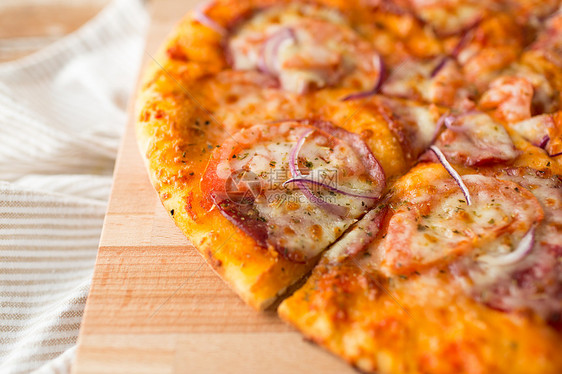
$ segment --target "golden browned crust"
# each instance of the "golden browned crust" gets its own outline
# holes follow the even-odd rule
[[[493,310],[464,296],[453,287],[447,275],[422,277],[414,276],[393,286],[383,279],[376,280],[377,273],[368,273],[352,262],[341,264],[321,264],[314,269],[313,274],[304,287],[280,305],[279,312],[282,318],[297,327],[311,340],[344,358],[353,365],[366,372],[390,373],[559,373],[562,368],[562,361],[557,351],[561,337],[542,320]]]

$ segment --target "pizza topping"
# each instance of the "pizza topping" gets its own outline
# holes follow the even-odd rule
[[[343,98],[342,101],[361,99],[367,97],[377,94],[381,89],[385,79],[386,79],[386,69],[382,57],[379,55],[377,59],[378,72],[377,80],[374,86],[371,90],[357,93],[351,94]]]
[[[453,58],[445,57],[440,59],[435,59],[425,62],[413,60],[404,62],[397,68],[392,71],[383,88],[383,93],[387,95],[417,100],[421,100],[442,105],[458,107],[456,106],[469,96],[469,91],[463,86],[466,86],[458,65]]]
[[[382,226],[385,217],[388,211],[387,204],[382,204],[370,211],[334,244],[327,251],[326,256],[330,261],[335,263],[340,262],[347,257],[353,256],[365,249],[377,236]]]
[[[302,183],[306,184],[310,184],[316,186],[329,190],[339,194],[343,194],[348,196],[361,198],[364,199],[369,199],[378,200],[380,197],[379,193],[375,195],[369,194],[369,195],[353,193],[354,192],[347,191],[333,187],[331,185],[301,176],[302,177],[294,177],[285,181],[283,184],[284,188],[288,184],[293,183],[298,184],[300,189],[305,189]]]
[[[445,156],[438,147],[432,145],[428,148],[435,154],[439,161],[455,181],[458,185],[463,193],[466,199],[466,204],[469,205],[472,203],[469,190],[464,183],[460,175],[456,171],[450,164],[447,160]]]
[[[282,7],[273,7],[259,13],[242,25],[231,37],[228,42],[229,52],[235,69],[246,70],[256,69],[276,77],[284,90],[301,94],[314,89],[338,85],[364,90],[375,87],[381,73],[380,58],[371,45],[352,29],[338,12],[311,5],[293,4]]]
[[[309,201],[338,216],[343,217],[346,213],[346,208],[338,205],[327,202],[323,199],[316,196],[314,194],[308,187],[303,180],[310,182],[315,182],[315,179],[310,179],[302,178],[302,175],[297,164],[298,155],[307,137],[315,131],[314,129],[309,129],[300,136],[295,145],[291,150],[289,156],[289,169],[293,178],[289,179],[283,183],[283,188],[289,183],[295,183],[300,189]],[[316,181],[317,184],[325,188],[328,184]],[[338,189],[331,187],[336,190]]]
[[[528,64],[524,64],[514,63],[502,73],[502,76],[511,77],[518,79],[525,79],[532,87],[532,91],[531,114],[536,115],[555,112],[560,107],[560,98],[558,90],[556,90],[554,81],[549,80],[547,76],[543,73],[538,72],[534,70],[532,65]],[[530,91],[528,87],[524,90]],[[522,82],[524,86],[527,83]]]
[[[559,153],[549,154],[549,157],[553,158],[558,157],[562,155],[562,152],[557,152]]]
[[[360,158],[367,172],[372,180],[377,181],[377,185],[373,186],[375,193],[379,196],[381,195],[386,186],[386,179],[384,171],[382,167],[360,135],[350,132],[340,127],[335,126],[331,123],[326,121],[311,121],[305,120],[303,123],[309,124],[343,141],[350,146],[353,150]]]
[[[456,129],[457,127],[452,128],[452,124],[456,121],[456,117],[450,114],[450,112],[448,112],[444,114],[438,119],[434,134],[432,138],[431,144],[433,144],[437,139],[437,138],[445,125],[446,128],[452,129]]]
[[[515,159],[518,155],[513,142],[503,126],[493,121],[492,118],[485,114],[476,112],[472,112],[456,118],[455,122],[444,131],[441,134],[437,139],[436,144],[443,152],[448,159],[454,163],[472,166],[482,165],[508,161]]]
[[[529,254],[533,247],[535,242],[535,227],[532,227],[525,235],[520,241],[516,249],[511,252],[503,254],[497,255],[484,255],[479,257],[478,261],[494,266],[501,266],[510,265],[516,263],[520,261]]]
[[[227,35],[227,30],[221,26],[207,15],[206,12],[212,4],[211,2],[205,2],[200,5],[195,9],[194,14],[194,18],[200,23],[208,27],[223,36]]]
[[[382,169],[364,142],[357,136],[327,122],[313,121],[287,121],[268,125],[257,125],[240,131],[214,151],[201,182],[202,191],[208,196],[210,203],[218,207],[224,216],[257,241],[259,245],[276,250],[279,254],[293,261],[301,262],[314,257],[335,240],[353,223],[374,205],[384,188],[385,180]]]
[[[546,27],[539,35],[536,41],[532,44],[531,49],[534,51],[539,53],[558,68],[562,68],[562,13],[558,12],[547,20]]]
[[[519,310],[532,310],[545,319],[557,318],[562,312],[562,234],[562,183],[558,177],[545,177],[535,170],[528,168],[517,168],[499,173],[496,177],[517,184],[522,191],[530,191],[540,204],[541,209],[544,213],[544,219],[536,219],[532,226],[513,251],[499,252],[495,255],[482,255],[473,262],[469,259],[463,259],[454,265],[460,281],[476,299],[494,308],[506,311]],[[465,277],[470,278],[469,282],[464,281]],[[513,200],[512,205],[518,204]]]
[[[512,123],[524,120],[531,117],[531,107],[534,89],[532,84],[525,78],[510,76],[503,76],[493,81],[488,90],[481,97],[479,104],[482,109],[489,110],[494,110],[497,118],[508,123]]]
[[[485,90],[491,81],[496,78],[498,73],[516,61],[522,49],[524,36],[521,28],[514,19],[503,14],[497,14],[492,17],[485,18],[480,22],[469,32],[470,38],[459,50],[457,60],[462,67],[464,75],[467,81],[474,85],[480,90]]]
[[[430,78],[434,78],[445,66],[447,63],[451,61],[450,57],[446,56],[442,58],[441,58],[435,66],[431,71],[430,76]]]
[[[379,111],[387,123],[390,129],[400,143],[406,159],[413,161],[417,159],[434,141],[438,122],[441,117],[440,113],[433,107],[423,106],[414,102],[384,97],[377,97],[377,103],[379,103]]]
[[[560,134],[562,131],[557,122],[559,121],[558,114],[545,114],[530,118],[530,119],[513,124],[510,127],[527,140],[533,144],[545,150],[550,157],[556,157],[562,155],[562,137]]]
[[[548,135],[550,128],[554,126],[554,121],[551,114],[545,114],[543,115],[535,116],[527,120],[516,123],[509,126],[524,138],[533,144],[544,149],[550,139]]]
[[[415,0],[410,1],[423,20],[432,26],[438,35],[444,37],[457,34],[462,34],[474,27],[482,18],[483,8],[481,5],[466,3],[468,2],[461,3],[437,1],[433,0]]]
[[[258,62],[258,69],[271,75],[276,75],[280,73],[280,67],[278,64],[279,52],[284,43],[295,44],[297,40],[295,31],[291,28],[280,28],[274,33],[263,43]]]
[[[533,225],[542,220],[543,211],[538,201],[529,191],[514,183],[480,175],[464,175],[463,180],[471,192],[472,204],[467,206],[465,198],[451,181],[445,180],[437,181],[426,187],[420,186],[419,190],[409,192],[408,201],[400,201],[394,203],[386,234],[380,246],[383,271],[390,274],[406,274],[432,266],[450,262],[462,255],[474,258],[482,256],[498,256],[512,252],[519,244]]]

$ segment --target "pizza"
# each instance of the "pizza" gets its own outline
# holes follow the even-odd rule
[[[151,180],[171,218],[210,265],[245,302],[258,309],[276,308],[281,318],[298,329],[308,339],[338,355],[363,372],[388,373],[562,373],[562,355],[556,353],[562,341],[562,14],[560,0],[330,0],[300,1],[268,0],[220,0],[205,4],[184,16],[143,75],[136,104],[136,135]]]

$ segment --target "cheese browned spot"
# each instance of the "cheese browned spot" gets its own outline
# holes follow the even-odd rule
[[[472,166],[490,164],[509,161],[514,159],[518,156],[518,152],[515,147],[512,140],[502,125],[496,122],[488,115],[481,113],[474,112],[457,117],[452,125],[440,134],[435,144],[443,151],[449,161],[459,164],[463,164]]]
[[[246,22],[232,35],[228,42],[228,51],[235,69],[248,70],[256,69],[278,78],[284,90],[296,93],[304,93],[312,89],[336,85],[350,87],[360,90],[373,88],[379,74],[378,55],[369,42],[365,40],[350,27],[339,12],[321,7],[310,5],[295,4],[282,7],[275,7],[262,11]]]
[[[386,231],[386,235],[379,246],[382,270],[387,274],[408,274],[435,265],[444,265],[463,255],[471,257],[512,251],[521,239],[534,224],[541,221],[543,217],[542,209],[536,198],[527,190],[514,183],[480,175],[466,175],[462,177],[471,194],[472,204],[468,206],[464,196],[455,182],[451,179],[436,181],[432,186],[409,193],[408,200],[401,200],[391,203],[392,211]]]
[[[270,125],[257,125],[239,132],[215,150],[202,181],[202,191],[208,195],[210,202],[218,207],[224,216],[257,241],[261,246],[274,249],[284,257],[299,262],[312,258],[333,242],[355,221],[374,205],[384,186],[384,175],[377,161],[367,148],[360,148],[343,140],[344,136],[333,136],[344,131],[331,125],[332,132],[326,123],[314,126],[304,122],[289,121]],[[296,155],[296,165],[301,176],[315,183],[284,183],[293,176],[290,165],[292,154]],[[295,149],[300,138],[303,147],[295,154]],[[352,196],[334,191],[334,189],[356,195]],[[357,137],[356,142],[363,142]],[[305,189],[313,196],[307,195]]]

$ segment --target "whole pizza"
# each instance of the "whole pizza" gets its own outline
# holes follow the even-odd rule
[[[144,76],[137,102],[135,130],[153,184],[171,217],[206,260],[243,300],[257,309],[276,308],[281,318],[301,331],[304,336],[368,373],[562,373],[562,78],[562,16],[560,0],[220,0],[203,5],[185,17],[165,43]]]

